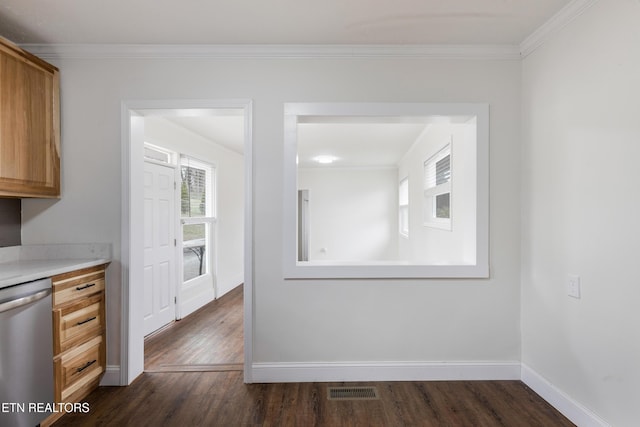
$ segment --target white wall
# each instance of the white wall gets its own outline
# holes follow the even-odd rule
[[[158,116],[146,116],[145,121],[145,137],[147,142],[214,164],[216,177],[216,243],[215,251],[217,264],[216,269],[216,275],[217,299],[243,282],[243,220],[244,216],[243,211],[244,183],[243,156],[215,142],[202,137],[176,125]]]
[[[476,130],[474,124],[432,124],[423,132],[400,162],[397,179],[409,178],[409,238],[399,237],[399,258],[419,264],[476,264],[476,230]],[[425,225],[424,204],[424,163],[449,143],[451,143],[452,153],[451,229],[439,229]]]
[[[640,181],[640,24],[640,2],[625,0],[601,0],[523,62],[523,183],[522,362],[566,395],[613,426],[637,426],[640,419],[640,309],[640,289],[637,268],[640,251],[640,200],[638,188]],[[567,297],[566,282],[569,274],[580,275],[582,285],[582,299]]]
[[[397,170],[393,168],[298,168],[298,189],[309,189],[309,261],[366,261],[395,260],[397,256],[398,215]]]
[[[70,58],[51,61],[61,69],[62,124],[62,199],[58,201],[25,200],[23,207],[23,244],[42,243],[108,242],[114,245],[114,261],[108,277],[108,365],[119,364],[121,271],[120,235],[121,165],[121,101],[133,99],[253,99],[254,193],[254,361],[276,363],[350,361],[466,361],[511,362],[520,360],[520,208],[517,201],[520,195],[520,62],[510,60],[395,58],[353,58],[343,59],[112,59]],[[283,102],[488,102],[491,107],[491,187],[490,206],[491,278],[476,280],[284,280],[282,274]]]

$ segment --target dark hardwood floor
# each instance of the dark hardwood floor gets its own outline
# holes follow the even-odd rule
[[[145,372],[128,387],[101,387],[88,396],[89,413],[68,413],[55,423],[55,427],[109,426],[218,427],[252,426],[297,427],[317,426],[338,427],[410,426],[423,427],[466,426],[553,427],[574,425],[520,381],[453,381],[413,382],[244,384],[242,369],[242,328],[242,291],[240,287],[181,321],[177,322],[148,338],[145,343]],[[375,386],[379,394],[378,400],[328,400],[327,387],[344,385]]]
[[[242,372],[178,372],[173,373],[145,373],[128,387],[101,387],[88,396],[89,414],[71,413],[61,418],[54,426],[224,426],[270,426],[287,427],[326,426],[330,427],[351,426],[422,426],[426,427],[459,426],[528,426],[545,427],[574,425],[519,381],[396,382],[360,383],[356,385],[375,385],[380,395],[379,400],[357,400],[345,401],[327,400],[328,385],[346,385],[319,383],[243,384]]]
[[[211,302],[190,315],[179,321],[173,322],[166,327],[154,333],[145,339],[145,371],[150,372],[208,371],[223,370],[243,370],[243,287],[239,286],[217,300]]]

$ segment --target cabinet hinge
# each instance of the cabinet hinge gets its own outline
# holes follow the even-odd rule
[[[177,239],[174,239],[174,247],[177,247]]]
[[[177,304],[177,297],[174,297],[174,304]]]

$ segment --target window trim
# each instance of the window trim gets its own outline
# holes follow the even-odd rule
[[[145,161],[149,161],[161,164],[176,166],[177,162],[178,154],[174,151],[145,141],[143,144],[144,156]],[[166,159],[162,159],[154,157],[147,155],[148,151],[154,152],[158,154],[166,156]]]
[[[288,279],[415,278],[489,278],[489,105],[485,103],[446,103],[442,104],[420,103],[284,103],[283,210],[282,218],[283,236],[283,278]],[[310,116],[320,116],[333,117],[340,116],[399,117],[432,116],[473,116],[477,119],[476,132],[476,255],[475,264],[438,265],[428,264],[409,264],[404,261],[393,262],[324,264],[297,261],[296,207],[297,203],[297,124]]]
[[[194,284],[201,280],[207,280],[207,277],[213,277],[214,271],[213,256],[215,241],[214,237],[215,233],[214,229],[216,222],[216,180],[216,166],[211,163],[197,159],[187,155],[182,154],[179,159],[178,166],[180,169],[184,166],[198,169],[205,170],[206,174],[207,185],[205,189],[205,197],[206,203],[204,216],[183,216],[181,208],[180,211],[180,249],[183,254],[184,250],[184,226],[201,224],[205,225],[205,255],[202,261],[206,269],[203,274],[184,280],[184,270],[181,279],[184,286],[189,286]],[[180,171],[180,178],[179,187],[181,192],[182,186],[182,174]],[[181,195],[179,195],[180,204],[182,200]]]

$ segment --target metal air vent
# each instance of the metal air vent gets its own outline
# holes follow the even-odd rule
[[[379,396],[376,387],[368,387],[328,387],[328,400],[378,400]]]

